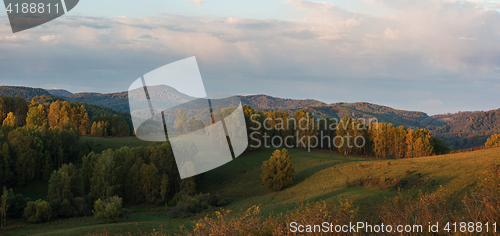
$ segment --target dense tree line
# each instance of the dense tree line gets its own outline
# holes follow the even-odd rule
[[[118,137],[132,135],[132,130],[130,129],[131,121],[129,115],[117,114],[109,111],[105,108],[97,108],[94,106],[82,103],[65,101],[51,96],[43,96],[35,97],[28,103],[25,99],[17,97],[13,98],[9,96],[3,97],[0,96],[0,125],[4,125],[12,128],[27,126],[32,126],[58,128],[65,130],[74,130],[83,135],[91,134],[97,136],[116,136]]]
[[[115,151],[107,150],[99,154],[91,153],[83,157],[79,168],[71,164],[65,165],[58,171],[54,171],[49,181],[49,187],[48,198],[55,209],[70,209],[71,214],[65,215],[79,215],[82,204],[80,198],[86,199],[87,209],[97,201],[105,201],[118,197],[130,204],[144,203],[153,204],[164,204],[180,191],[190,194],[196,193],[194,178],[181,180],[175,162],[169,143],[155,144],[150,146],[134,148],[124,147]],[[77,204],[74,199],[78,199]]]
[[[414,129],[382,123],[367,119],[354,119],[348,116],[340,120],[324,117],[318,118],[303,110],[296,110],[293,116],[285,111],[279,111],[265,112],[254,109],[248,106],[244,106],[244,114],[247,127],[250,149],[262,147],[312,148],[321,149],[327,149],[347,155],[352,154],[365,155],[382,158],[409,158],[448,153],[449,151],[444,141],[433,136],[428,129]]]
[[[22,98],[0,97],[0,185],[13,186],[22,185],[34,179],[40,179],[49,180],[53,170],[58,170],[65,164],[71,163],[78,165],[81,161],[81,157],[85,154],[85,150],[80,147],[79,136],[88,134],[92,131],[88,114],[83,105],[59,100],[45,100],[41,103],[40,99],[34,99],[29,103]],[[102,136],[128,136],[130,131],[127,121],[123,117],[115,115],[98,117],[94,119],[94,123],[107,123],[97,135]]]
[[[120,137],[129,136],[130,132],[129,126],[124,118],[120,116],[115,115],[113,116],[104,116],[98,117],[93,120],[90,132],[91,135],[104,137],[109,136]]]
[[[130,130],[128,135],[132,135],[133,131],[134,130],[130,128],[133,127],[131,118],[130,113],[126,112],[115,111],[109,108],[86,103],[82,102],[74,101],[68,101],[73,106],[83,106],[86,110],[90,119],[90,124],[93,124],[94,121],[102,118],[103,117],[110,117],[119,116],[125,119],[125,120],[128,125]],[[66,100],[53,96],[36,96],[31,101],[38,104],[49,105],[56,101],[64,101]],[[88,133],[92,132],[89,129]]]
[[[76,104],[57,100],[50,103],[41,104],[36,102],[33,100],[28,103],[25,99],[16,97],[14,98],[8,96],[6,97],[0,97],[0,123],[12,128],[27,126],[35,126],[47,128],[58,128],[64,130],[74,130],[83,135],[87,134],[90,128],[90,122],[88,114],[84,106],[79,106]]]
[[[129,204],[136,204],[143,203],[164,205],[168,203],[172,206],[176,206],[178,199],[182,200],[184,195],[194,195],[196,191],[195,178],[189,178],[181,181],[170,145],[168,142],[163,144],[155,143],[150,146],[134,148],[124,147],[114,151],[110,149],[98,154],[93,152],[84,156],[78,164],[63,164],[57,169],[52,168],[50,172],[43,174],[49,174],[48,185],[47,202],[39,200],[34,202],[18,194],[14,194],[12,190],[6,195],[11,206],[6,213],[8,218],[24,217],[28,222],[37,223],[60,217],[77,217],[91,214],[93,205],[96,218],[101,218],[108,214],[112,214],[114,220],[121,212],[121,205],[112,213],[107,210],[103,211],[95,208],[97,206],[102,207],[114,201],[123,201]],[[39,214],[43,214],[43,218],[36,218]],[[2,207],[7,205],[2,203]]]
[[[4,134],[5,128],[4,126],[0,132],[0,184],[9,186],[22,185],[34,179],[43,179],[48,180],[53,170],[57,170],[65,163],[78,163],[81,156],[82,156],[79,139],[79,134],[74,130],[62,130],[58,128],[50,128],[45,129],[35,126],[25,126],[13,130]]]

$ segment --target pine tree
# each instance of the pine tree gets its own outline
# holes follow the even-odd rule
[[[337,137],[341,137],[342,139],[338,138],[335,138],[336,146],[337,146],[340,153],[346,155],[352,154],[354,146],[354,138],[355,132],[353,128],[353,120],[351,117],[347,116],[340,121],[336,131],[336,135]]]
[[[152,164],[148,164],[150,165],[143,165],[140,170],[141,181],[142,185],[143,192],[145,196],[148,203],[154,203],[156,196],[158,193],[158,186],[160,185],[159,180],[158,169]]]
[[[67,173],[59,171],[54,171],[49,180],[48,191],[48,198],[49,200],[53,200],[55,199],[62,203],[64,199],[65,200],[72,200],[74,196],[72,192],[71,191],[71,180]]]
[[[93,172],[91,180],[91,196],[97,199],[106,199],[111,197],[115,195],[115,192],[119,186],[117,182],[116,174],[117,168],[113,157],[114,155],[113,151],[110,149],[103,152],[101,156],[100,155],[93,167]]]
[[[4,186],[0,201],[0,226],[2,227],[6,227],[7,225],[7,213],[10,205],[9,204],[8,200],[9,196],[8,196],[9,194],[6,187]]]
[[[6,143],[2,144],[4,145],[0,145],[0,183],[8,185],[12,183],[15,177],[12,169],[13,167],[13,162],[10,156],[9,151],[9,145]]]
[[[9,142],[13,152],[17,158],[15,164],[16,172],[22,181],[29,181],[33,179],[37,171],[36,161],[37,157],[37,152],[33,148],[33,138],[27,135],[25,130],[18,129],[9,133]]]
[[[411,158],[415,157],[414,154],[414,147],[415,141],[414,132],[412,129],[408,128],[407,130],[406,137],[406,149],[405,158]]]
[[[175,127],[177,131],[177,132],[182,133],[184,132],[187,119],[184,111],[180,109],[179,110],[177,114],[176,120],[174,122]]]
[[[142,189],[141,182],[141,178],[140,171],[143,165],[143,161],[141,157],[139,157],[128,171],[127,176],[126,183],[125,181],[126,189],[128,189],[129,190],[127,195],[129,200],[130,199],[134,202],[139,202],[141,197]]]
[[[40,104],[40,105],[37,106],[32,102],[27,114],[26,123],[29,126],[38,126],[40,127],[47,123],[47,117],[44,106]]]
[[[168,176],[165,174],[163,174],[160,186],[160,194],[163,200],[164,199],[165,199],[169,189],[168,188]]]
[[[45,153],[45,161],[43,171],[43,179],[46,181],[50,179],[51,173],[52,173],[54,169],[53,168],[53,163],[51,155],[50,157],[50,152],[47,150]]]
[[[18,123],[16,118],[13,112],[9,112],[7,115],[7,117],[3,120],[3,124],[2,124],[4,127],[8,127],[12,129],[18,127]]]
[[[263,174],[262,172],[261,178],[265,186],[276,191],[279,191],[291,184],[292,184],[295,178],[295,172],[291,165],[291,159],[289,154],[286,149],[280,150],[275,150],[269,160],[263,162],[262,168]]]
[[[6,117],[7,113],[7,111],[3,97],[0,96],[0,123],[3,123],[3,121]]]
[[[310,147],[317,146],[317,144],[314,139],[310,138],[314,136],[314,137],[318,135],[318,133],[314,124],[313,123],[313,118],[312,114],[302,110],[297,110],[294,115],[294,116],[297,126],[296,125],[295,135],[298,140],[297,139],[298,147],[296,148],[306,148]],[[311,140],[311,143],[309,143],[309,140]]]

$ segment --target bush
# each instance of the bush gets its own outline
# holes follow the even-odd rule
[[[262,215],[258,206],[253,206],[247,210],[235,215],[226,210],[216,211],[212,217],[207,216],[197,221],[192,232],[182,232],[186,235],[196,236],[209,235],[291,235],[289,224],[291,222],[296,222],[300,225],[320,225],[324,222],[330,222],[336,225],[348,225],[356,219],[358,209],[353,207],[352,202],[346,200],[342,200],[337,204],[329,205],[322,201],[315,203],[300,204],[295,210],[289,211],[285,214],[270,214],[268,218]],[[325,232],[323,235],[330,235]]]
[[[84,216],[89,215],[92,213],[89,208],[85,199],[80,197],[76,197],[78,198],[74,198],[72,202],[75,209],[75,216]]]
[[[120,216],[122,212],[122,199],[117,196],[113,196],[113,197],[107,199],[103,201],[103,200],[99,199],[95,202],[94,206],[94,210],[92,211],[94,215],[97,220],[105,220],[108,222],[116,222],[117,220]]]
[[[485,146],[486,148],[499,147],[500,145],[500,134],[494,134],[489,138],[488,139],[486,143],[485,142]]]
[[[53,217],[59,216],[64,218],[75,217],[90,215],[92,213],[91,212],[84,198],[78,197],[70,201],[66,199],[64,199],[61,203],[60,201],[56,199],[51,201],[50,204],[53,213]]]
[[[31,199],[22,195],[23,194],[14,194],[11,190],[9,193],[9,197],[8,202],[10,206],[7,213],[9,216],[9,218],[20,218],[22,217],[24,213],[24,209],[26,208],[27,204],[27,202],[31,201]]]
[[[23,216],[27,222],[32,223],[39,223],[48,221],[51,218],[52,210],[48,202],[40,200],[33,202],[32,201],[28,202],[26,207],[24,210],[24,214]]]
[[[193,195],[197,192],[196,191],[195,177],[189,177],[191,178],[182,179],[180,183],[181,190],[189,195]]]
[[[264,161],[262,168],[263,174],[262,172],[261,178],[265,186],[276,191],[282,190],[284,188],[293,183],[294,179],[295,172],[291,165],[291,159],[289,154],[286,149],[281,150],[283,151],[275,150],[271,157],[268,161]]]
[[[177,201],[177,204],[169,210],[168,215],[172,217],[179,218],[184,218],[207,209],[213,208],[214,207],[218,207],[222,206],[226,204],[226,200],[218,194],[213,194],[213,195],[209,193],[205,194],[199,194],[195,196],[190,196],[186,193],[180,192],[174,196],[173,201]],[[172,204],[172,202],[169,203]]]

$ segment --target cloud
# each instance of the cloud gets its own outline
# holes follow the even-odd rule
[[[474,38],[472,38],[460,37],[459,40],[477,40]]]
[[[333,7],[335,5],[334,4],[326,2],[313,1],[305,0],[286,0],[285,3],[290,4],[299,8],[306,9],[328,9]]]
[[[400,34],[399,30],[393,30],[389,28],[387,28],[384,33],[384,37],[387,39],[394,40],[398,40],[399,38],[399,34]]]
[[[432,107],[443,106],[444,104],[443,102],[438,99],[431,99],[429,100],[424,100],[419,102],[420,107],[421,106],[428,107]]]
[[[55,35],[46,35],[39,37],[39,40],[43,42],[54,42],[58,40],[60,40],[58,39],[60,38]]]
[[[15,35],[11,35],[13,36],[6,36],[2,38],[0,36],[0,40],[2,40],[8,42],[18,42],[19,40],[19,38]]]
[[[196,5],[199,6],[205,1],[203,0],[187,0],[187,1]]]
[[[374,4],[392,6],[390,15],[374,16],[346,11],[328,3],[302,0],[287,0],[287,3],[301,11],[304,17],[298,20],[251,19],[238,17],[160,15],[136,18],[126,17],[107,18],[75,16],[61,18],[20,34],[13,35],[8,28],[8,19],[0,16],[0,71],[0,82],[19,81],[12,79],[21,72],[20,77],[55,84],[63,84],[70,79],[75,87],[96,84],[95,88],[116,91],[127,90],[125,77],[132,81],[143,74],[167,63],[187,57],[196,56],[205,79],[213,81],[215,91],[222,93],[268,93],[279,96],[292,97],[296,94],[313,97],[329,97],[333,101],[378,101],[382,104],[397,96],[401,97],[401,104],[408,104],[420,108],[431,107],[426,105],[442,106],[462,101],[466,102],[467,96],[448,98],[436,96],[445,91],[452,90],[446,86],[461,86],[456,90],[479,97],[490,96],[500,99],[493,89],[498,82],[486,82],[475,86],[471,81],[498,81],[500,69],[500,36],[497,32],[500,27],[500,13],[475,2],[413,1],[377,0]],[[345,93],[329,93],[322,90],[317,92],[305,91],[303,95],[300,89],[310,84],[315,83],[316,88],[334,88]],[[419,102],[423,96],[431,99]],[[12,61],[26,61],[22,65]],[[42,74],[37,68],[45,68]]]

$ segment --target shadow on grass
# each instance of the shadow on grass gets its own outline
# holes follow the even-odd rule
[[[361,160],[334,160],[334,161],[319,165],[303,170],[295,174],[295,180],[293,186],[298,184],[305,180],[314,174],[325,169],[335,166],[339,164],[353,162],[357,162]]]

